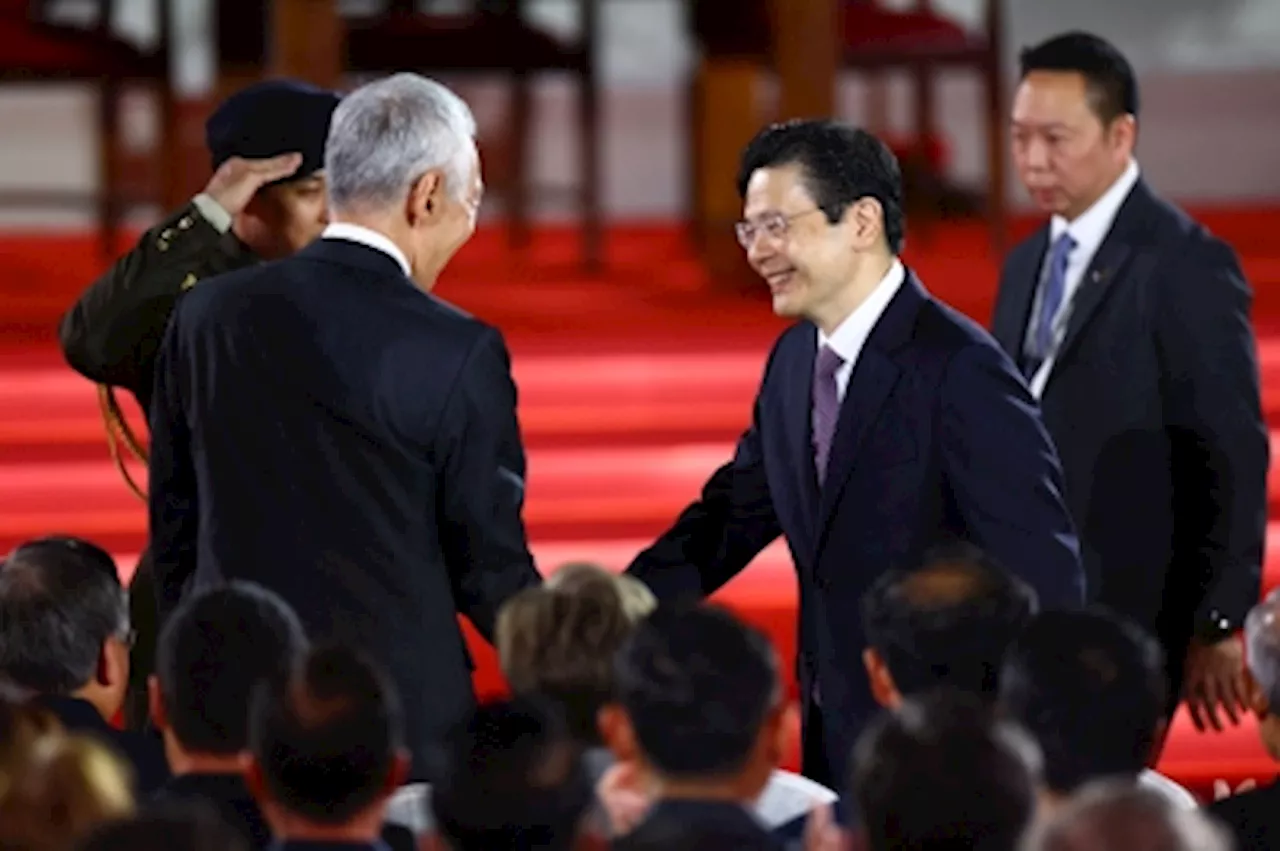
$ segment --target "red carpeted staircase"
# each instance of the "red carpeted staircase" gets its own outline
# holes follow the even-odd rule
[[[529,461],[527,523],[539,565],[545,572],[570,559],[591,559],[619,569],[673,519],[715,467],[730,456],[735,438],[748,420],[753,395],[771,341],[782,326],[763,300],[711,294],[674,228],[619,231],[611,237],[611,270],[607,278],[588,280],[574,272],[575,246],[568,234],[543,233],[523,261],[506,253],[498,233],[483,232],[461,254],[438,293],[502,327],[511,345]],[[64,366],[51,335],[59,314],[99,269],[89,238],[7,237],[0,243],[0,552],[36,535],[59,532],[91,537],[117,554],[123,571],[130,572],[146,536],[144,506],[128,492],[107,455],[94,387]],[[997,273],[979,228],[954,227],[910,251],[908,259],[935,293],[985,322]],[[1261,748],[1252,721],[1223,735],[1197,735],[1180,715],[1161,768],[1195,790],[1206,793],[1214,778],[1268,777],[1275,772]],[[1265,387],[1269,419],[1280,413],[1280,339],[1267,333],[1268,319],[1279,320],[1280,257],[1268,255],[1268,238],[1280,213],[1221,215],[1210,223],[1239,247],[1256,289]],[[794,653],[795,580],[784,546],[776,543],[718,597],[770,633],[785,659]],[[472,634],[482,692],[501,690],[493,652]],[[1272,535],[1267,556],[1267,588],[1280,581],[1280,536]],[[1280,482],[1271,477],[1271,502],[1280,504]]]

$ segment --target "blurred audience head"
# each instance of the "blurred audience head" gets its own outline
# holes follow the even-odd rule
[[[87,735],[73,735],[51,732],[40,736],[24,759],[21,773],[8,778],[10,784],[0,792],[0,847],[10,851],[65,851],[100,824],[129,816],[134,812],[133,779],[129,766],[104,744]]]
[[[863,658],[875,698],[882,705],[893,709],[905,698],[944,685],[994,701],[1002,658],[1007,648],[1037,611],[1037,597],[1030,587],[971,547],[959,546],[936,550],[919,568],[907,571],[891,571],[879,577],[862,599],[862,617],[867,643]]]
[[[796,120],[769,126],[754,137],[742,153],[737,186],[744,203],[743,219],[737,224],[737,235],[751,266],[770,286],[774,312],[780,316],[808,318],[823,328],[843,318],[885,274],[890,256],[900,253],[904,238],[903,185],[898,162],[888,147],[871,133],[830,120]]]
[[[307,647],[303,629],[291,607],[276,594],[255,584],[238,582],[204,591],[184,601],[167,620],[158,645],[156,671],[150,682],[151,716],[165,736],[167,753],[175,773],[206,772],[220,763],[234,771],[236,757],[249,748],[249,701],[258,682],[287,682]]]
[[[47,538],[26,543],[12,552],[0,567],[0,676],[19,688],[42,695],[79,697],[89,702],[106,718],[112,717],[121,709],[129,679],[130,665],[129,652],[134,639],[130,625],[128,599],[111,557],[97,546],[75,538]]]
[[[658,797],[697,797],[712,793],[754,802],[781,758],[785,708],[774,652],[765,636],[720,608],[706,606],[659,608],[637,626],[615,659],[615,683],[618,706],[606,709],[604,727],[610,746],[621,760],[638,759],[657,780]]]
[[[1035,815],[1041,758],[1033,739],[1013,723],[998,718],[992,706],[971,694],[945,689],[907,699],[896,712],[882,713],[861,735],[855,749],[850,785],[863,827],[868,851],[943,851],[1013,851]]]
[[[1156,641],[1131,622],[1102,609],[1076,611],[1047,611],[1038,616],[1012,645],[1005,659],[1001,680],[1000,702],[1004,710],[1036,736],[1044,754],[1047,790],[1058,798],[1093,780],[1112,776],[1135,782],[1152,757],[1155,744],[1161,739],[1167,690],[1161,649]]]
[[[1032,831],[1025,845],[1026,851],[1232,851],[1234,844],[1229,833],[1205,811],[1178,807],[1159,792],[1119,780],[1104,780],[1091,783],[1084,787],[1061,808]]]
[[[274,683],[259,683],[251,702],[249,736],[252,759],[246,780],[275,834],[286,839],[301,834],[314,838],[328,830],[338,832],[350,840],[358,833],[372,841],[379,836],[387,799],[406,779],[410,759],[403,747],[403,716],[397,693],[383,672],[361,654],[345,646],[321,646],[308,652],[292,678]]]
[[[1013,155],[1018,174],[1040,210],[1074,220],[1103,196],[1128,165],[1137,141],[1138,87],[1132,67],[1122,53],[1104,39],[1086,32],[1068,32],[1026,49],[1020,55],[1020,81],[1012,107]]]
[[[554,704],[529,697],[480,705],[449,735],[439,755],[439,765],[429,798],[431,820],[437,826],[436,844],[455,851],[520,851],[570,849],[591,841],[582,825],[594,801],[594,792],[581,759],[581,748],[564,724]]]
[[[627,611],[625,586],[612,574],[585,567],[575,569],[567,578],[524,591],[507,601],[499,612],[495,634],[502,671],[515,694],[540,694],[560,706],[571,734],[587,747],[601,744],[597,714],[613,697],[613,658],[641,617]]]
[[[325,160],[331,213],[336,220],[365,225],[385,234],[405,253],[417,285],[430,291],[440,271],[474,232],[483,189],[478,151],[475,141],[476,125],[471,110],[457,95],[438,82],[412,73],[399,73],[364,85],[346,96],[335,111],[328,138]]]
[[[276,259],[296,252],[320,235],[328,221],[323,167],[326,139],[332,115],[341,98],[338,94],[294,79],[266,79],[243,88],[222,102],[206,122],[205,135],[214,171],[234,157],[258,162],[291,154],[299,155],[296,169],[260,187],[242,210],[231,210],[233,232],[261,258]]]
[[[1263,601],[1253,607],[1246,618],[1244,630],[1247,649],[1246,658],[1249,673],[1256,687],[1253,708],[1259,719],[1259,731],[1261,739],[1273,759],[1280,761],[1280,590],[1273,590]]]
[[[656,597],[644,583],[626,574],[614,573],[597,564],[589,562],[568,562],[559,568],[546,580],[545,587],[574,594],[580,588],[592,589],[603,583],[612,586],[621,597],[624,611],[633,623],[645,617],[657,607]]]
[[[225,822],[211,805],[204,802],[189,801],[150,807],[134,817],[105,823],[90,832],[76,847],[76,851],[252,851],[244,837]]]

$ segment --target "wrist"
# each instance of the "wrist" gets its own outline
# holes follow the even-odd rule
[[[1212,609],[1199,614],[1194,625],[1193,637],[1202,644],[1207,645],[1216,644],[1231,637],[1239,630],[1240,626],[1234,619],[1217,609]]]
[[[202,192],[194,197],[192,202],[201,216],[220,233],[225,233],[231,228],[232,217],[224,205],[211,195],[206,192]]]

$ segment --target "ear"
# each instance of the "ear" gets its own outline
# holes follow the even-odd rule
[[[242,773],[246,786],[255,802],[263,809],[271,803],[271,796],[267,789],[264,776],[260,764],[251,756],[244,761],[242,768]]]
[[[415,181],[410,188],[406,200],[406,217],[411,225],[417,225],[434,219],[442,213],[442,197],[445,189],[443,173],[438,169],[430,169]]]
[[[148,709],[150,718],[157,729],[163,731],[168,729],[167,711],[158,679],[154,674],[147,678],[148,700]]]
[[[1122,115],[1112,121],[1108,131],[1112,146],[1130,156],[1136,146],[1137,128],[1136,118],[1132,115]]]
[[[597,721],[602,740],[618,761],[623,762],[638,759],[640,755],[633,727],[625,711],[619,704],[611,703],[601,707],[597,715]]]
[[[794,730],[797,729],[797,709],[785,700],[780,700],[766,718],[762,732],[770,765],[774,767],[780,765],[790,746]]]
[[[884,211],[879,201],[868,196],[854,202],[846,211],[845,220],[851,227],[855,247],[861,250],[868,250],[884,238]]]
[[[408,750],[400,749],[396,753],[386,779],[384,790],[385,794],[389,797],[397,790],[405,784],[409,774],[411,763],[411,756]]]
[[[899,708],[902,702],[902,696],[898,690],[887,667],[879,653],[874,648],[866,648],[863,653],[863,660],[870,684],[873,697],[880,706],[892,710]]]
[[[112,687],[126,680],[128,675],[129,652],[125,644],[114,638],[108,638],[102,643],[99,653],[95,676],[96,683],[105,687]]]

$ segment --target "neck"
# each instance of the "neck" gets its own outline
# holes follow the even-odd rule
[[[93,686],[89,686],[69,695],[71,698],[83,700],[93,706],[98,713],[105,719],[112,719],[119,707],[112,708],[110,698],[100,689]]]
[[[329,825],[317,824],[295,815],[277,811],[268,815],[268,821],[275,836],[283,842],[296,842],[373,844],[380,839],[383,821],[382,808],[376,807],[341,825]]]
[[[811,318],[823,333],[828,337],[865,301],[887,274],[897,258],[892,255],[885,255],[866,258],[859,266],[850,280],[825,304]]]
[[[331,221],[364,227],[383,235],[399,248],[409,263],[413,280],[422,291],[430,292],[434,287],[442,265],[435,262],[430,252],[422,250],[410,236],[410,230],[403,218],[386,211],[345,211],[331,211]]]
[[[177,740],[171,730],[165,729],[163,735],[166,758],[172,774],[176,776],[191,775],[240,775],[244,765],[244,759],[238,752],[229,755],[191,752],[184,748]]]
[[[752,805],[764,787],[745,773],[735,777],[701,780],[687,779],[657,778],[653,791],[656,799],[664,800],[711,801],[741,804],[745,806]]]
[[[1090,209],[1108,192],[1118,183],[1130,165],[1127,160],[1119,169],[1113,172],[1105,182],[1101,191],[1089,200],[1080,204],[1063,214],[1063,218],[1068,224],[1072,224],[1081,216]]]

